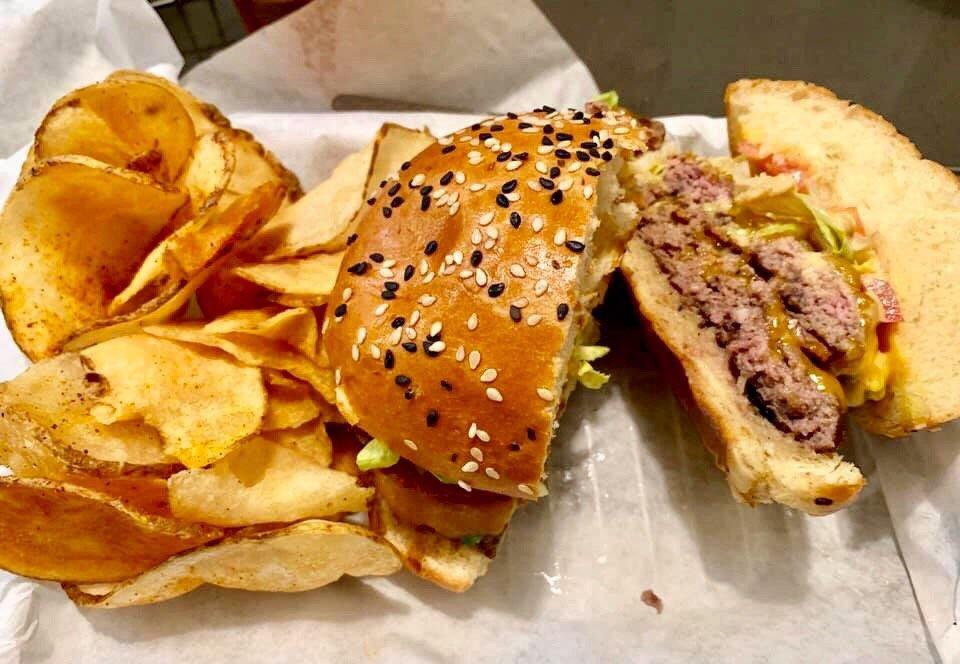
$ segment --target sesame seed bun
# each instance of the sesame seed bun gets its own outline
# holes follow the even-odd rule
[[[662,126],[621,112],[558,112],[548,108],[525,114],[493,118],[439,139],[386,181],[359,214],[357,236],[348,248],[326,315],[324,341],[338,380],[336,402],[347,418],[406,459],[465,490],[479,489],[532,500],[543,494],[541,480],[548,448],[569,389],[571,358],[609,277],[618,264],[638,210],[618,183],[617,174],[624,160],[661,145]]]

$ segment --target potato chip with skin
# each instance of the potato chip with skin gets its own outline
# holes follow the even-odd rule
[[[264,432],[262,436],[273,443],[295,451],[321,467],[330,467],[333,459],[333,443],[325,428],[325,422],[321,420],[315,420],[297,427]]]
[[[270,309],[234,311],[206,324],[204,330],[215,334],[239,332],[283,342],[293,347],[311,359],[316,358],[319,339],[319,333],[316,315],[311,310],[304,308],[281,309],[274,307]]]
[[[374,490],[359,485],[354,477],[320,465],[292,448],[278,444],[265,437],[255,436],[244,441],[230,454],[207,468],[182,471],[168,478],[171,509],[181,519],[227,527],[236,527],[259,524],[291,522],[313,517],[324,517],[344,512],[364,511]]]
[[[188,112],[177,98],[168,89],[146,80],[114,80],[105,81],[71,92],[56,102],[39,127],[34,139],[33,156],[36,161],[66,155],[83,155],[111,165],[149,174],[164,183],[174,183],[190,157],[196,138],[195,128]]]
[[[215,527],[187,523],[140,512],[105,494],[85,488],[43,479],[7,477],[0,479],[0,521],[3,525],[3,545],[0,549],[0,568],[31,578],[82,583],[121,581],[148,570],[177,553],[197,547],[222,536],[222,531]]]
[[[317,303],[311,306],[325,303],[332,292],[338,275],[343,255],[343,251],[331,254],[316,254],[301,258],[288,259],[272,263],[260,263],[239,265],[231,269],[232,273],[276,293],[297,295],[310,298]]]
[[[262,431],[268,431],[278,429],[296,428],[315,419],[320,415],[321,409],[318,398],[310,386],[305,383],[300,383],[294,388],[280,387],[267,384],[268,402],[267,411],[262,424]]]
[[[328,300],[328,296],[315,296],[295,294],[268,294],[269,302],[288,307],[299,308],[314,308],[321,307],[327,304]]]
[[[180,180],[180,184],[188,192],[191,202],[190,217],[204,213],[217,205],[227,188],[236,168],[235,148],[226,131],[218,131],[200,136],[195,143],[191,157]]]
[[[186,90],[165,78],[145,72],[136,70],[117,70],[108,76],[107,81],[126,81],[147,82],[162,87],[177,98],[181,103],[191,119],[198,135],[217,131],[218,129],[230,126],[229,122],[215,106],[201,101]]]
[[[352,524],[319,520],[308,520],[278,529],[244,531],[217,544],[177,556],[148,572],[108,589],[102,586],[85,587],[72,584],[63,586],[67,594],[79,606],[95,608],[117,608],[155,603],[171,599],[189,592],[206,583],[223,587],[253,591],[282,592],[302,592],[327,585],[346,575],[357,577],[391,575],[402,567],[394,550],[383,539],[364,528]]]
[[[91,363],[93,371],[105,377],[108,388],[90,413],[103,424],[141,419],[158,430],[164,441],[164,451],[190,468],[202,467],[225,456],[243,439],[258,431],[266,410],[266,393],[259,369],[242,366],[228,356],[214,350],[140,334],[113,339],[85,350],[82,354]]]
[[[157,182],[141,173],[115,168],[86,157],[66,156],[40,162],[9,196],[0,219],[0,288],[4,317],[18,346],[33,360],[54,355],[72,335],[104,318],[110,301],[124,288],[180,207],[188,200],[185,194]]]

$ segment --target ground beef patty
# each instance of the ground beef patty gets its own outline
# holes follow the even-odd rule
[[[729,353],[730,369],[744,395],[768,422],[818,451],[834,450],[841,435],[840,419],[844,407],[837,396],[820,388],[811,376],[814,366],[799,345],[779,342],[770,318],[785,311],[793,321],[828,347],[830,354],[847,352],[863,340],[856,299],[847,283],[824,260],[810,257],[811,247],[801,240],[784,238],[768,241],[751,256],[729,242],[723,228],[733,220],[727,215],[704,211],[699,204],[718,191],[718,179],[706,184],[698,180],[711,177],[700,169],[698,174],[684,164],[682,173],[666,178],[668,194],[646,211],[636,232],[649,248],[672,287],[682,295],[685,305],[697,311],[704,327],[715,329],[716,342]]]

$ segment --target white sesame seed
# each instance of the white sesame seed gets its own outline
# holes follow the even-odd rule
[[[463,258],[463,252],[459,250],[455,250],[452,255],[454,263],[458,265],[462,264]]]
[[[336,385],[340,385],[342,380],[342,376],[340,368],[339,367],[335,369],[335,383]]]
[[[436,275],[436,273],[432,271],[430,272],[424,276],[423,281],[424,284],[428,284],[433,281]]]
[[[457,362],[462,362],[465,358],[465,350],[462,345],[458,347],[455,356]]]
[[[431,197],[435,200],[441,199],[442,197],[446,196],[446,191],[442,187],[435,190],[431,193]]]
[[[424,294],[417,301],[423,306],[430,306],[435,303],[437,298],[435,296]]]
[[[478,317],[476,313],[472,313],[467,320],[466,324],[468,329],[472,331],[477,329],[479,322]]]
[[[537,149],[538,154],[543,155],[548,154],[554,150],[554,146],[550,145],[540,145]]]
[[[403,329],[399,327],[392,331],[389,337],[388,336],[388,341],[390,344],[395,346],[399,344],[403,333]]]
[[[481,226],[487,226],[493,221],[495,214],[492,210],[488,212],[483,214],[477,219],[477,223]]]
[[[439,353],[443,352],[446,348],[446,344],[442,341],[435,341],[428,347],[428,351],[434,353]]]
[[[408,339],[415,340],[417,336],[416,330],[412,327],[405,327],[405,333]]]
[[[463,465],[461,469],[463,472],[470,473],[476,472],[479,468],[479,464],[475,461],[469,461]]]
[[[520,131],[524,133],[537,133],[541,130],[537,127],[526,127]]]
[[[459,142],[466,142],[472,140],[472,137],[469,135],[463,135],[459,140]]]
[[[499,142],[497,138],[493,137],[488,137],[490,138],[485,139],[483,143],[485,147],[491,148],[493,146],[498,144]]]
[[[560,141],[557,143],[557,147],[560,148],[565,148],[570,147],[571,143],[572,142],[568,139],[566,140]]]
[[[410,325],[414,326],[420,321],[421,315],[419,310],[414,310],[410,318]]]
[[[480,377],[480,381],[484,383],[490,383],[496,380],[498,374],[497,370],[492,368],[488,368],[482,373]]]
[[[498,389],[489,386],[486,390],[486,395],[489,400],[496,402],[503,402],[503,397],[501,393]]]
[[[353,344],[351,348],[351,356],[354,361],[359,361],[360,356],[359,345]]]
[[[500,479],[500,475],[495,469],[491,467],[487,467],[485,470],[485,474],[492,479],[496,480]]]
[[[533,314],[527,318],[527,324],[532,327],[538,325],[542,320],[542,315],[538,314]]]
[[[326,334],[327,331],[329,327],[330,320],[329,318],[325,318],[322,324],[321,329],[321,334]]]
[[[469,186],[470,191],[473,192],[477,192],[483,190],[486,186],[485,184],[481,183],[474,183]]]
[[[616,134],[621,135],[629,132],[629,128],[628,127],[620,126],[621,127],[617,127],[613,130],[615,135]]]
[[[533,191],[538,192],[542,191],[542,187],[537,180],[527,180],[527,187]]]
[[[515,263],[510,266],[510,272],[513,276],[518,278],[522,278],[526,276],[526,272],[522,265]]]
[[[381,268],[379,271],[380,276],[384,278],[389,279],[394,277],[394,271],[388,268]]]
[[[470,142],[471,146],[472,146],[476,147],[480,145],[480,142],[478,138],[474,137],[475,138],[472,138]]]
[[[485,249],[491,249],[495,246],[496,242],[496,240],[492,238],[485,241],[484,245],[483,245]]]
[[[522,493],[533,496],[534,494],[533,490],[527,485],[525,484],[518,484],[517,489]]]
[[[526,255],[525,260],[530,267],[536,267],[538,263],[538,262],[537,258],[533,255]]]
[[[475,437],[477,433],[477,424],[474,422],[472,422],[468,430],[468,438],[471,439]]]
[[[445,136],[438,139],[438,144],[443,146],[448,145],[452,142],[452,140],[449,136]]]
[[[472,487],[469,484],[462,480],[458,480],[457,484],[458,484],[459,487],[465,491],[470,492],[472,491]]]
[[[429,265],[426,259],[421,259],[419,266],[419,271],[421,275],[425,275],[429,270]]]
[[[475,280],[478,286],[483,287],[487,284],[487,275],[485,271],[481,268],[476,270],[475,276]]]
[[[380,347],[373,343],[370,347],[370,353],[373,358],[377,360],[381,359],[381,352]]]
[[[479,229],[474,229],[471,234],[471,243],[475,245],[482,243],[482,235]]]
[[[585,199],[589,200],[592,196],[594,192],[594,188],[590,185],[586,185],[583,189],[583,195]]]
[[[537,171],[543,174],[548,174],[549,170],[545,162],[541,160],[536,160],[535,167]]]
[[[532,227],[535,232],[539,232],[544,226],[544,221],[543,217],[538,215],[533,218],[532,223]]]
[[[448,195],[448,202],[451,204],[455,203],[459,201],[460,193],[458,192],[450,192]]]
[[[506,195],[506,198],[511,202],[515,202],[520,200],[520,193],[515,191]]]
[[[508,142],[502,144],[502,151],[505,152],[510,152],[512,149],[512,144]]]
[[[566,191],[570,189],[573,184],[573,180],[570,178],[564,178],[558,183],[557,188],[561,191]]]
[[[436,336],[441,332],[443,325],[441,321],[436,321],[431,325],[429,333],[432,336]]]
[[[549,284],[546,279],[541,279],[536,282],[534,289],[534,293],[538,296],[541,296],[548,290]]]
[[[418,450],[418,446],[413,441],[408,439],[404,439],[404,444],[410,449],[414,451]]]
[[[553,240],[554,244],[558,246],[563,245],[566,240],[566,233],[564,229],[559,229],[555,234]]]
[[[482,159],[478,157],[479,158],[472,158],[468,159],[468,164],[474,166],[479,165],[482,161]]]
[[[367,331],[365,327],[359,327],[357,331],[356,338],[356,344],[363,344],[365,340],[367,335]]]
[[[465,174],[461,171],[457,171],[455,174],[454,178],[456,183],[459,184],[464,184],[464,183],[466,179]]]
[[[529,305],[529,301],[526,297],[522,297],[515,300],[510,304],[518,308],[524,308]]]
[[[481,355],[479,351],[474,350],[470,352],[468,361],[470,366],[471,370],[476,370],[480,363],[481,359]]]
[[[481,463],[483,460],[483,451],[476,447],[472,447],[470,450],[470,453],[473,458]]]
[[[385,260],[382,264],[382,267],[387,268],[391,268],[395,267],[397,263],[396,259],[387,259],[389,260]]]
[[[599,131],[598,140],[601,142],[606,141],[606,140],[609,136],[609,132],[607,129],[603,129]]]
[[[467,279],[473,276],[474,272],[470,269],[465,269],[460,272],[459,275],[461,279]]]
[[[449,194],[444,193],[436,202],[437,207],[442,207],[446,206],[449,202]]]
[[[353,292],[352,288],[348,287],[343,290],[342,295],[342,301],[345,303],[349,301],[351,297]]]
[[[545,401],[552,401],[554,397],[553,392],[549,389],[542,387],[538,387],[536,391],[538,396]]]
[[[389,307],[389,303],[382,303],[375,308],[374,312],[377,317],[382,316],[386,312]]]
[[[570,173],[574,173],[580,170],[582,162],[576,161],[570,164],[566,170]]]
[[[460,208],[460,204],[459,202],[455,202],[454,204],[450,206],[449,211],[449,216],[453,216],[458,212]]]
[[[516,160],[511,160],[507,162],[506,167],[507,171],[512,171],[516,170],[521,166],[523,162]]]
[[[487,227],[486,232],[487,236],[493,239],[497,239],[499,236],[499,232],[498,228],[494,227]]]
[[[482,156],[480,152],[475,150],[471,150],[473,151],[469,151],[467,155],[469,159],[474,159],[481,158]]]
[[[478,429],[476,433],[476,437],[483,442],[490,442],[491,438],[489,433],[482,429]]]

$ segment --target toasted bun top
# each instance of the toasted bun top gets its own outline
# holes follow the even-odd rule
[[[933,426],[960,416],[960,346],[952,342],[960,323],[960,282],[953,273],[960,260],[960,180],[947,169],[922,157],[918,150],[887,121],[865,108],[837,98],[833,92],[803,81],[741,80],[728,86],[725,97],[732,151],[781,156],[804,172],[804,182],[819,203],[828,208],[856,207],[897,294],[905,320],[896,326],[892,344],[899,359],[886,398],[853,410],[854,417],[871,431],[894,436]]]
[[[348,248],[327,312],[325,343],[338,380],[338,405],[348,418],[411,462],[467,489],[477,488],[527,499],[536,497],[562,394],[557,385],[567,371],[570,332],[578,330],[585,317],[579,306],[578,273],[589,256],[599,175],[623,150],[638,151],[660,144],[660,128],[621,112],[558,112],[548,108],[519,116],[514,114],[492,118],[442,138],[402,167],[396,178],[388,178],[360,213],[356,241]]]

